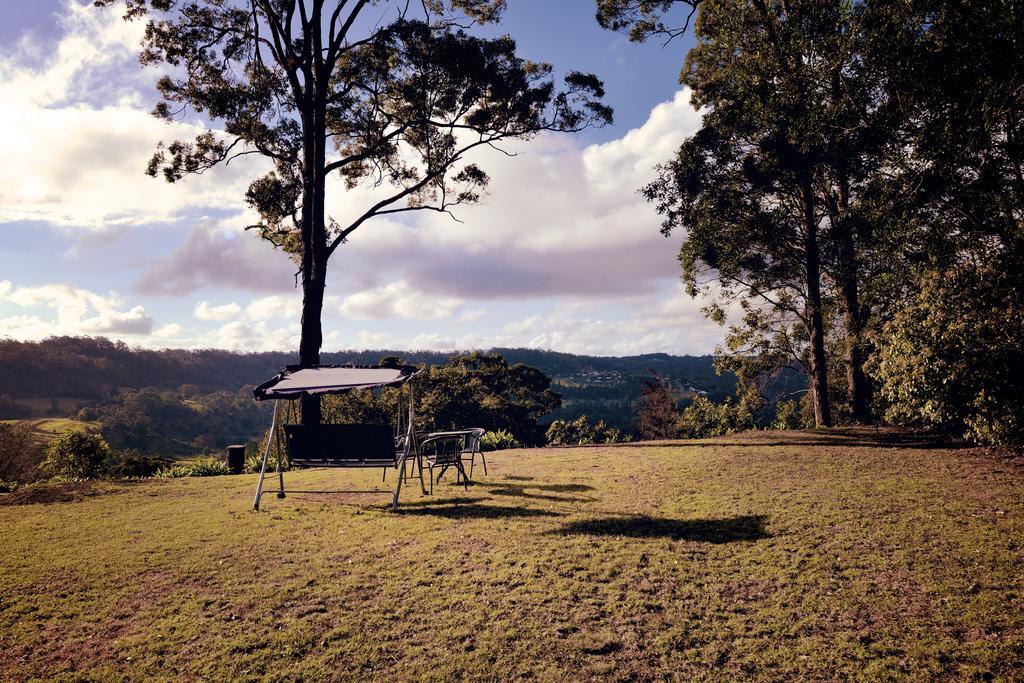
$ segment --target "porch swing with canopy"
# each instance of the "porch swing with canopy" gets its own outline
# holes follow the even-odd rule
[[[254,390],[255,400],[275,400],[272,422],[263,455],[253,508],[258,511],[272,446],[276,443],[278,447],[277,469],[279,481],[278,498],[284,498],[286,493],[324,493],[328,491],[285,491],[281,441],[282,432],[290,464],[297,467],[395,468],[398,472],[391,508],[397,508],[402,485],[406,478],[406,462],[412,456],[414,467],[419,467],[420,488],[426,493],[416,437],[413,388],[409,381],[421,371],[413,366],[392,367],[345,365],[326,366],[290,366]],[[303,396],[317,396],[390,387],[402,388],[408,386],[408,411],[399,410],[395,425],[377,424],[279,424],[280,420],[297,415],[295,401]],[[281,414],[282,401],[286,402],[286,416]]]

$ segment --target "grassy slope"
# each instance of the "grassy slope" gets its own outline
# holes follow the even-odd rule
[[[1024,472],[979,451],[913,448],[874,443],[865,435],[761,434],[679,444],[507,452],[492,456],[491,472],[467,493],[444,484],[428,499],[411,490],[399,515],[384,510],[385,496],[267,496],[262,513],[249,512],[254,476],[86,486],[70,502],[24,505],[24,491],[0,500],[0,678],[46,677],[267,678],[427,679],[528,677],[549,680],[589,678],[902,678],[1024,678],[1024,585],[1021,544],[1024,534]],[[373,472],[310,471],[288,475],[290,486],[376,484]]]

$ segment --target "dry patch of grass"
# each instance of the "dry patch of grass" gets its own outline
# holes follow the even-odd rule
[[[946,448],[899,433],[865,431],[825,433],[757,433],[706,441],[506,452],[489,457],[490,473],[465,492],[448,481],[427,498],[410,485],[398,514],[387,510],[387,493],[266,496],[261,513],[249,512],[255,476],[151,481],[131,486],[101,484],[89,494],[0,506],[0,678],[403,679],[837,679],[1019,679],[1024,677],[1024,495],[1022,470],[978,450]],[[380,488],[379,472],[315,471],[287,474],[291,488]]]

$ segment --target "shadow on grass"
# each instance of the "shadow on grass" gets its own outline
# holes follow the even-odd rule
[[[451,519],[487,519],[545,517],[559,517],[561,513],[519,506],[509,506],[487,505],[474,502],[461,503],[452,505],[440,505],[436,503],[432,506],[426,505],[419,507],[412,507],[400,506],[396,513],[403,515],[427,516]]]
[[[747,515],[723,519],[678,520],[646,516],[612,517],[584,520],[565,525],[547,533],[561,535],[621,536],[639,538],[668,538],[717,544],[741,541],[755,541],[771,537],[765,529],[766,515]]]
[[[514,490],[535,489],[540,491],[558,493],[580,493],[595,490],[592,486],[581,484],[514,484],[490,482],[480,482],[481,485],[485,485],[490,488]]]
[[[142,480],[118,480],[114,481],[100,480],[85,481],[49,484],[36,484],[23,487],[13,492],[0,495],[0,506],[8,506],[78,502],[90,498],[121,493],[133,486],[146,482]]]
[[[884,429],[877,432],[871,427],[828,428],[818,431],[778,431],[765,433],[749,432],[731,437],[716,437],[703,440],[656,442],[635,442],[613,445],[625,448],[636,447],[683,448],[706,447],[733,447],[754,448],[795,446],[802,447],[894,448],[931,450],[965,447],[965,443],[942,434],[921,431]],[[746,440],[743,436],[752,437]]]
[[[587,502],[595,502],[596,498],[586,497],[564,496],[529,493],[525,491],[523,487],[510,487],[508,488],[501,488],[488,491],[489,495],[502,496],[509,496],[520,497],[533,500],[540,500],[552,502],[582,503]]]

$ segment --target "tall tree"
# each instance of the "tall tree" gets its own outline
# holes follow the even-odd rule
[[[825,346],[826,301],[822,292],[822,226],[828,218],[815,183],[823,175],[829,140],[824,126],[830,81],[824,77],[840,3],[796,4],[740,0],[705,1],[700,6],[695,29],[698,44],[688,54],[681,80],[692,88],[694,105],[707,108],[701,130],[683,144],[676,158],[663,166],[660,179],[643,190],[665,216],[663,230],[666,234],[680,226],[688,230],[679,256],[691,295],[702,293],[716,297],[712,313],[724,318],[724,304],[741,303],[747,311],[745,323],[777,347],[789,347],[807,366],[817,426],[831,425]]]
[[[295,253],[301,272],[303,295],[299,363],[318,364],[322,340],[321,316],[329,259],[353,232],[375,217],[410,211],[449,212],[458,205],[477,201],[489,178],[472,160],[472,152],[513,139],[527,139],[542,131],[571,131],[611,122],[611,110],[600,102],[604,89],[597,77],[570,71],[562,91],[556,91],[550,65],[530,62],[517,55],[515,41],[507,36],[489,39],[469,34],[471,27],[499,21],[506,0],[141,0],[124,0],[126,20],[148,17],[140,62],[168,67],[169,73],[156,84],[163,98],[153,113],[172,122],[189,108],[223,124],[223,130],[204,132],[190,142],[176,141],[157,150],[147,171],[175,182],[247,154],[261,155],[272,161],[274,169],[251,183],[245,199],[263,219],[257,227],[264,238]],[[347,189],[366,182],[378,189],[378,196],[350,221],[342,225],[324,213],[328,179],[332,174],[343,179]],[[319,422],[319,400],[304,400],[303,422]],[[116,5],[120,0],[95,0],[98,6]]]
[[[706,93],[696,92],[697,99],[712,107],[724,106],[724,99],[754,96],[761,99],[747,103],[748,113],[758,109],[766,124],[775,127],[773,146],[793,132],[788,159],[806,165],[803,193],[809,196],[810,213],[801,205],[804,236],[816,233],[818,249],[796,248],[813,259],[816,250],[821,284],[828,294],[835,293],[836,312],[843,317],[837,346],[843,348],[850,416],[861,422],[869,420],[870,387],[863,369],[866,352],[864,337],[870,306],[863,296],[865,238],[869,232],[861,200],[879,168],[879,148],[887,109],[878,105],[879,78],[861,65],[862,34],[860,24],[863,7],[855,1],[829,0],[805,3],[778,1],[721,2],[694,0],[597,0],[598,20],[606,28],[625,30],[636,42],[659,37],[668,41],[683,34],[700,8],[705,17],[697,27],[698,44],[683,70],[682,81],[697,88],[700,80],[714,81],[706,72],[720,67],[727,75],[723,81],[739,74],[741,80],[702,99]],[[738,362],[758,355],[757,364],[763,366],[764,353],[782,362],[814,362],[814,340],[809,357],[799,336],[809,330],[817,337],[813,316],[799,314],[788,301],[769,302],[759,296],[740,297],[748,312],[727,338],[727,346]],[[813,298],[814,278],[801,275],[802,289]],[[743,63],[729,64],[731,48]],[[812,213],[819,226],[813,231],[807,228]],[[801,92],[812,100],[800,103]],[[757,73],[763,67],[773,70]]]

